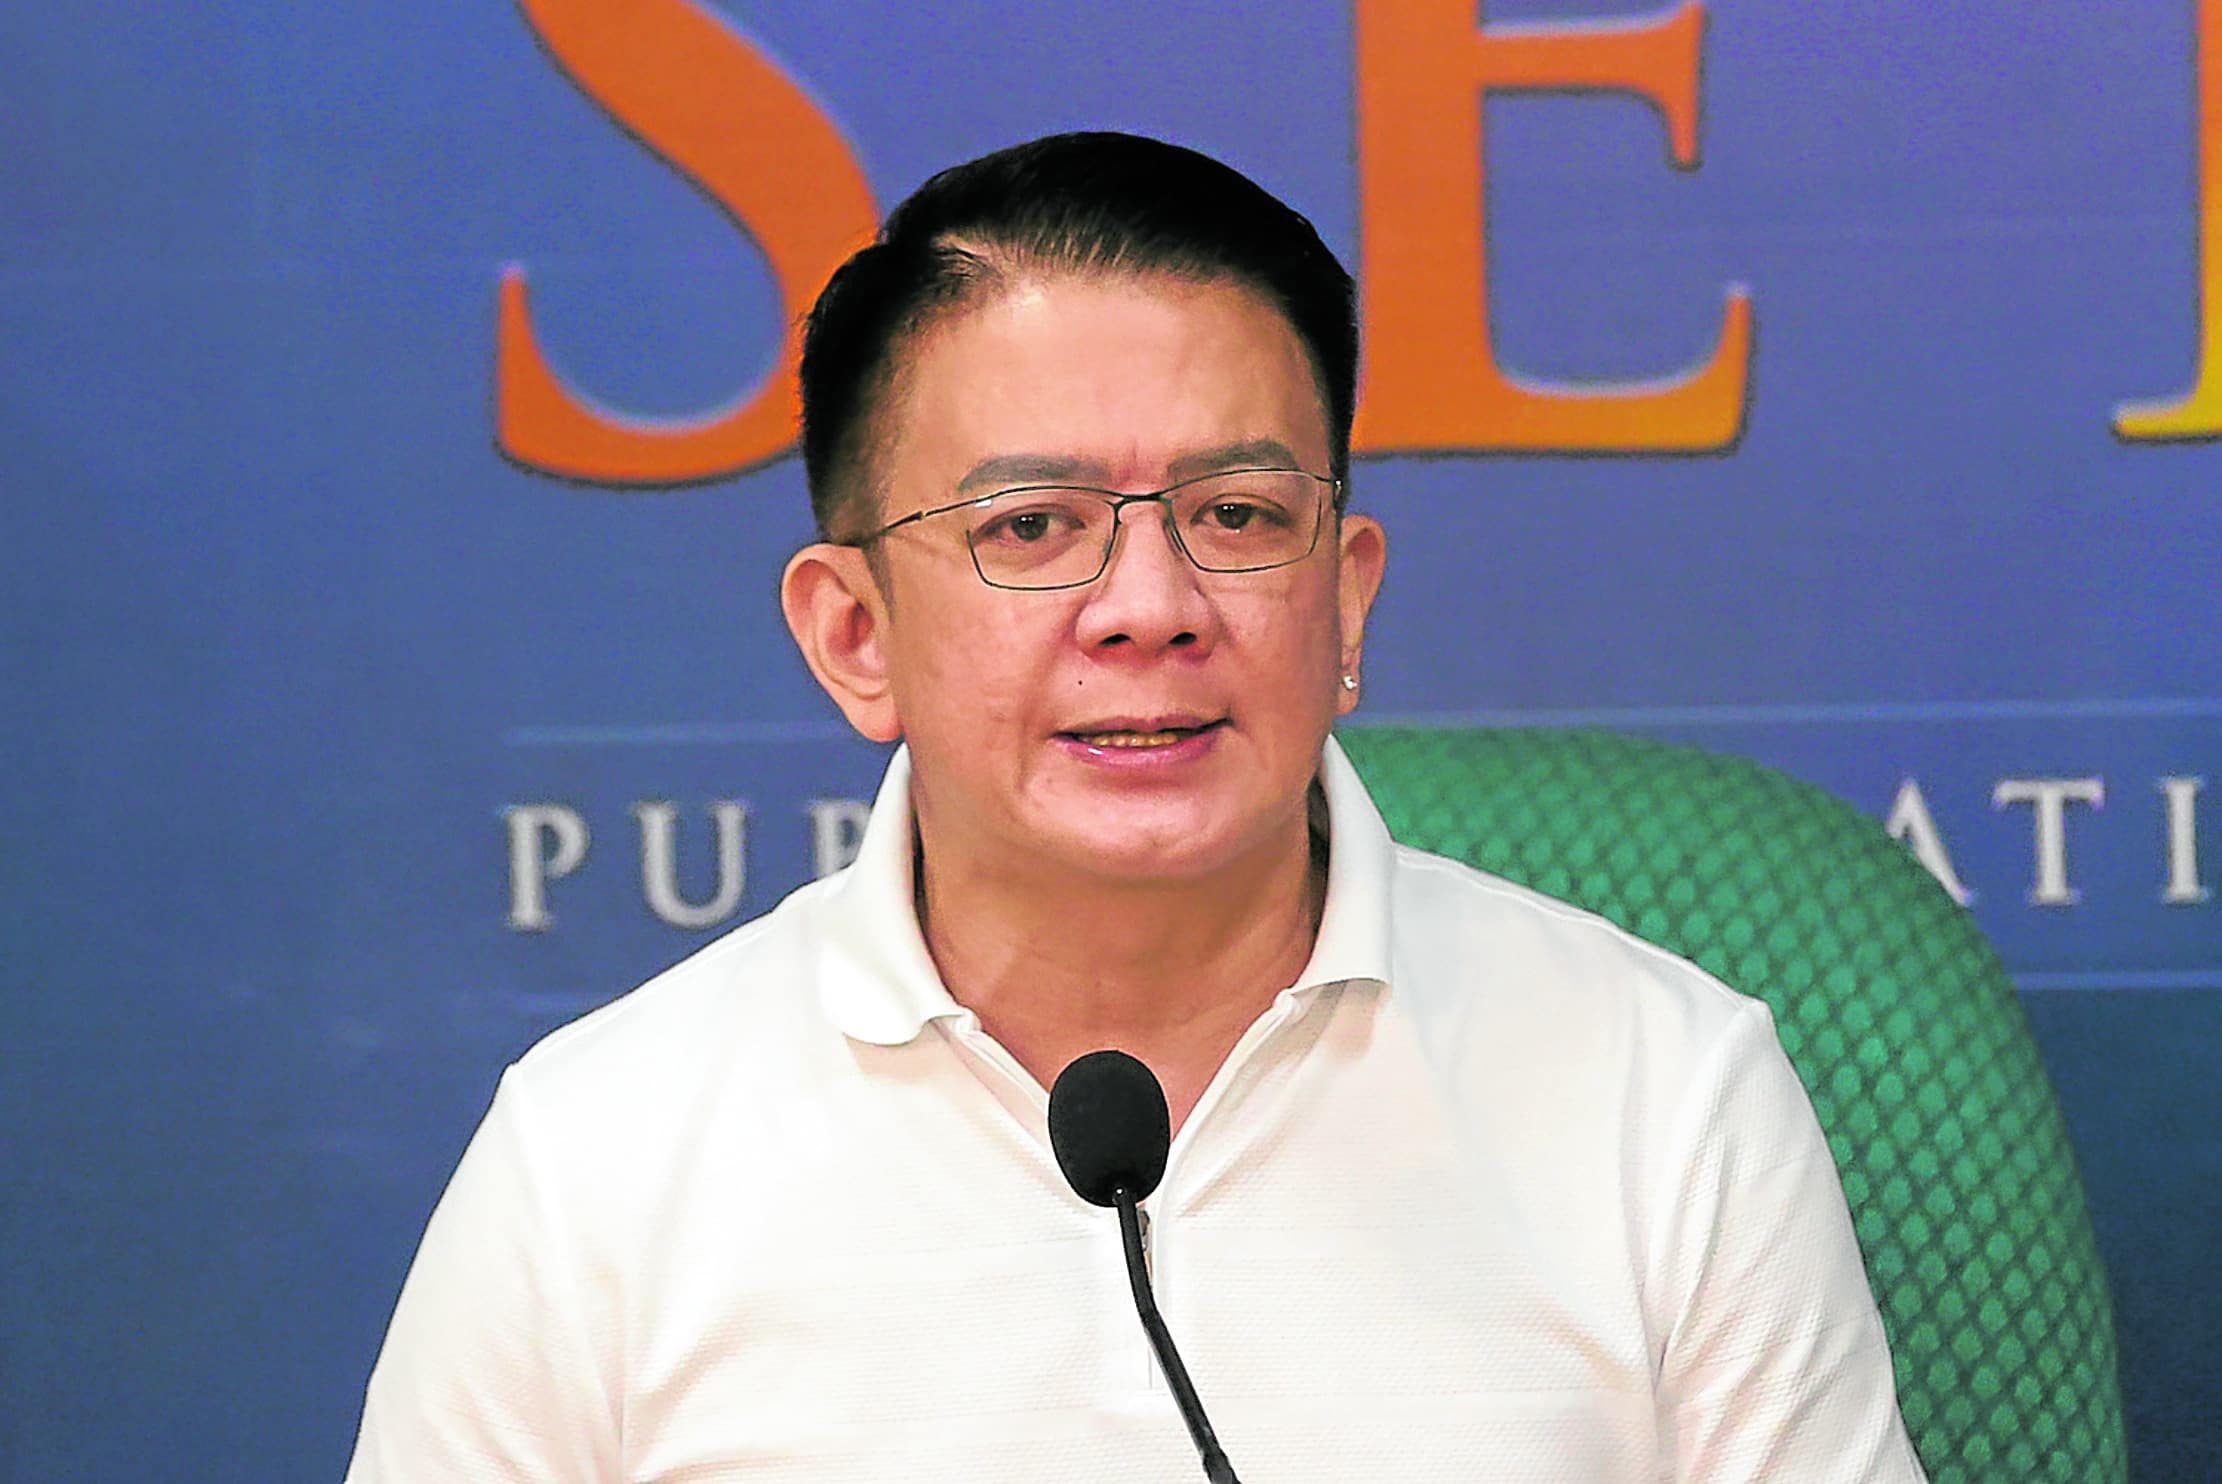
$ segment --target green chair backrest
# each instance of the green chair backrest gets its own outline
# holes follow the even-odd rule
[[[1593,731],[1349,729],[1339,736],[1398,841],[1455,858],[1602,915],[1768,1004],[1829,1140],[1892,1348],[1901,1413],[1934,1484],[2127,1480],[2112,1309],[2066,1130],[2014,987],[1970,918],[1876,823],[1821,790],[1745,760]]]

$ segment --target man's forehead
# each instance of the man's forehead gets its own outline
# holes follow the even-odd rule
[[[1325,446],[1311,452],[1313,419],[1327,438],[1325,392],[1309,352],[1283,308],[1256,287],[1239,279],[1156,268],[1064,267],[979,255],[991,270],[962,295],[911,326],[889,361],[887,382],[871,421],[872,525],[912,509],[1028,484],[1070,484],[1117,490],[1160,487],[1227,468],[1250,467],[1314,469],[1329,452]],[[1076,397],[1069,443],[1058,426],[1011,427],[984,409],[1004,405],[1001,396],[944,358],[956,346],[1002,335],[1058,326],[1047,342],[1066,365],[1097,369],[1115,364],[1086,334],[1101,324],[1094,316],[1123,307],[1144,312],[1137,324],[1182,323],[1217,344],[1243,347],[1221,380],[1234,399],[1251,404],[1211,427],[1208,413],[1184,434],[1162,408],[1106,439],[1106,428],[1077,409],[1093,397]],[[1261,371],[1259,333],[1284,344],[1302,370],[1305,409],[1272,408],[1253,396],[1273,380]],[[920,474],[929,487],[895,494]],[[1078,343],[1057,344],[1066,329]]]

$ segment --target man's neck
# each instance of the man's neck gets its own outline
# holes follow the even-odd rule
[[[1300,974],[1316,939],[1325,893],[1325,850],[1300,820],[1284,839],[1203,881],[1124,883],[1044,872],[1002,873],[967,868],[959,853],[922,849],[917,912],[926,945],[949,991],[1046,1088],[1076,1056],[1114,1046],[1145,1061],[1163,1082],[1175,1129],[1181,1125],[1243,1033]]]

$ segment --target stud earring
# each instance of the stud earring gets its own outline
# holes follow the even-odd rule
[[[1341,683],[1344,690],[1350,692],[1355,692],[1358,688],[1358,681],[1354,674],[1345,673],[1341,678]]]

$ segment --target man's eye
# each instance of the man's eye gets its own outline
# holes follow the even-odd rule
[[[1245,500],[1219,500],[1207,506],[1203,512],[1203,522],[1212,529],[1232,533],[1254,528],[1260,531],[1275,526],[1277,512],[1262,504]]]
[[[1029,545],[1070,533],[1078,525],[1068,513],[1048,509],[1032,509],[997,515],[980,527],[975,536],[976,542],[1012,545]]]

